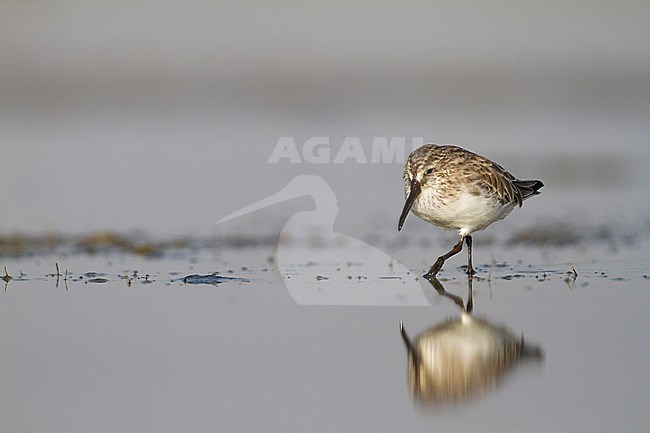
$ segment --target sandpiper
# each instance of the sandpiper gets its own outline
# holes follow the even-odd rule
[[[537,194],[543,183],[538,180],[519,180],[499,165],[484,157],[456,146],[426,144],[410,153],[404,169],[405,191],[406,202],[398,223],[398,231],[402,229],[406,218],[410,210],[420,218],[439,227],[459,230],[460,240],[450,251],[439,257],[424,277],[429,279],[435,276],[448,258],[460,252],[465,240],[468,250],[467,274],[471,276],[474,272],[472,265],[472,233],[484,229],[494,222],[502,219],[509,215],[516,206],[521,207],[524,200]]]

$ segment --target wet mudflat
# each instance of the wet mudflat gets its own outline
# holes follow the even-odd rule
[[[43,2],[36,8],[27,2],[3,2],[0,125],[0,432],[248,431],[289,432],[649,431],[650,261],[649,143],[648,8],[645,2],[576,2],[551,9],[513,1],[505,9],[475,2],[358,3],[282,7],[224,1],[183,4]],[[456,144],[497,161],[518,177],[543,180],[542,194],[474,238],[473,309],[467,317],[469,281],[463,275],[464,252],[447,261],[435,286],[419,277],[458,240],[455,233],[444,232],[412,216],[398,234],[398,216],[404,205],[403,167],[410,150],[424,143]]]
[[[240,431],[431,431],[642,431],[649,423],[646,407],[650,379],[645,372],[650,361],[648,248],[639,242],[612,253],[611,245],[596,243],[576,254],[573,249],[481,246],[513,261],[478,262],[478,277],[473,280],[473,317],[540,349],[543,355],[514,361],[492,377],[484,377],[479,390],[460,384],[435,399],[420,398],[409,377],[409,356],[400,332],[400,321],[412,339],[432,328],[461,318],[460,304],[468,302],[468,279],[462,275],[462,259],[454,260],[444,268],[439,281],[447,295],[420,277],[432,248],[408,246],[394,250],[407,263],[423,261],[421,267],[398,273],[396,263],[362,263],[345,261],[338,249],[330,251],[333,261],[312,262],[298,270],[274,261],[267,246],[221,249],[201,248],[154,257],[114,251],[95,254],[21,256],[5,259],[10,278],[0,292],[0,341],[3,347],[0,380],[2,385],[0,430],[6,431],[197,431],[201,430]],[[346,286],[348,292],[329,298],[327,293]],[[570,270],[569,253],[574,262],[578,277]],[[386,296],[394,296],[392,306],[385,303]]]

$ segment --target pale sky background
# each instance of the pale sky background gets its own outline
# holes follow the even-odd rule
[[[380,230],[392,230],[402,202],[401,164],[266,164],[279,137],[294,137],[299,148],[310,137],[329,137],[334,156],[346,137],[358,137],[369,156],[373,137],[423,137],[426,142],[454,143],[494,158],[520,177],[539,177],[546,182],[546,202],[530,205],[550,214],[571,194],[606,189],[643,190],[648,181],[650,92],[650,2],[619,2],[326,2],[263,4],[256,2],[0,2],[0,152],[3,161],[0,187],[2,232],[65,232],[145,229],[154,234],[207,234],[214,221],[237,209],[277,191],[299,173],[323,176],[336,193],[341,211],[337,223],[348,233],[378,217]],[[606,193],[607,200],[585,214],[607,214],[622,206],[619,193]],[[634,209],[633,218],[642,218],[648,208]],[[311,206],[305,200],[285,211]],[[285,219],[284,209],[268,210]]]

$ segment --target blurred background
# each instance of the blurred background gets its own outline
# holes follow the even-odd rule
[[[157,236],[211,235],[215,220],[275,192],[300,173],[323,176],[338,197],[337,231],[360,237],[369,230],[396,237],[396,223],[403,204],[402,161],[362,165],[351,159],[342,164],[267,163],[280,137],[293,137],[299,150],[310,137],[328,137],[333,160],[346,137],[357,137],[369,161],[374,137],[404,137],[409,150],[413,139],[439,143],[454,143],[495,159],[519,177],[542,179],[546,185],[541,197],[530,201],[511,223],[572,219],[578,223],[650,224],[647,194],[650,160],[650,3],[646,1],[498,2],[426,1],[404,2],[172,2],[0,1],[0,217],[2,233],[74,233],[100,230],[141,231]],[[309,198],[302,198],[241,221],[235,231],[274,233],[295,210],[314,207]],[[425,223],[410,218],[411,230],[431,230]]]
[[[432,431],[642,431],[647,430],[650,254],[650,1],[278,1],[0,1],[0,253],[4,290],[0,289],[0,431],[309,431]],[[349,136],[371,162],[374,138],[403,138],[407,150],[421,142],[453,143],[494,159],[518,177],[544,180],[542,194],[475,237],[474,263],[482,273],[474,282],[476,313],[543,347],[547,359],[516,371],[493,395],[461,408],[429,412],[413,405],[406,377],[407,357],[397,324],[402,321],[412,338],[447,317],[456,317],[459,309],[418,277],[457,237],[411,216],[399,234],[396,225],[404,204],[403,157],[376,164],[351,159],[333,163]],[[213,222],[275,193],[303,173],[322,177],[336,196],[339,211],[332,230],[378,247],[381,251],[348,248],[354,242],[288,256],[310,260],[304,267],[283,267],[277,236],[292,216],[332,197],[326,186],[302,190],[303,195],[217,226]],[[397,304],[422,289],[432,307],[298,306],[291,290],[328,294],[349,284],[369,299],[387,286],[399,292]],[[459,268],[465,257],[463,252],[442,269],[450,293],[465,295],[469,288]],[[303,158],[304,143],[314,136],[329,139],[330,160],[314,165]],[[294,141],[300,163],[268,161],[282,136]],[[219,277],[232,274],[252,281],[188,285],[185,276]],[[72,248],[50,249],[60,238],[80,239]],[[252,242],[224,242],[232,236],[252,236]],[[181,245],[163,256],[157,245]]]

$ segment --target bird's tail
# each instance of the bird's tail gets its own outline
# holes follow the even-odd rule
[[[539,180],[515,180],[513,183],[521,192],[522,199],[524,200],[530,197],[540,194],[539,190],[544,186],[543,182]]]

